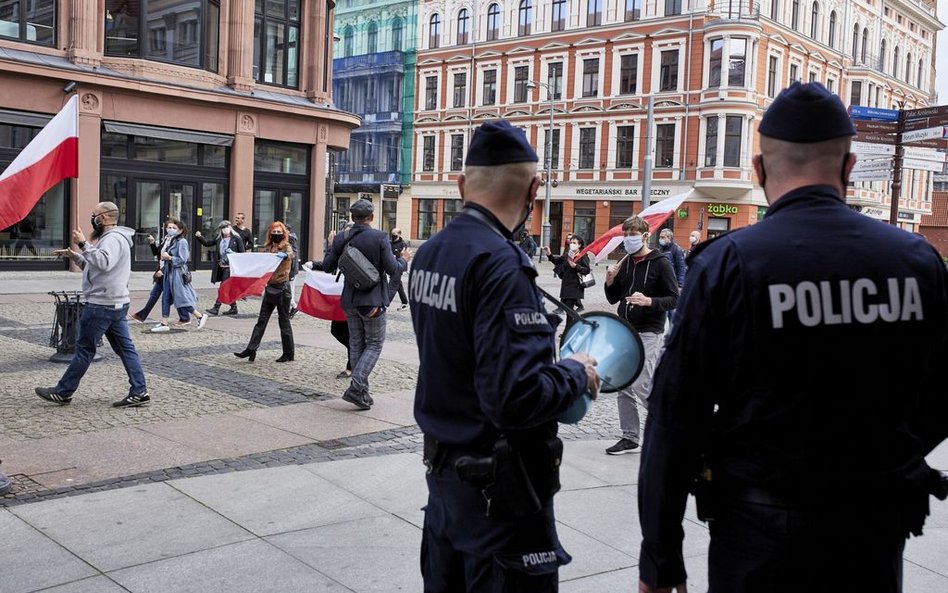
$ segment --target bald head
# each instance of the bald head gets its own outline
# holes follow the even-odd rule
[[[94,217],[96,215],[101,216],[102,225],[107,225],[116,224],[118,219],[119,211],[118,207],[115,203],[108,201],[98,203],[93,213]]]
[[[806,143],[790,142],[760,135],[761,154],[754,157],[753,164],[768,201],[772,202],[793,189],[809,185],[827,185],[835,188],[844,197],[849,175],[857,159],[850,151],[852,138],[845,136],[819,142]]]
[[[462,199],[466,202],[475,203],[490,210],[511,231],[522,222],[532,209],[539,182],[537,175],[537,163],[527,161],[491,166],[467,166],[458,180],[458,184]]]

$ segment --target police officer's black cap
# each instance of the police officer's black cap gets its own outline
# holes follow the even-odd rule
[[[796,82],[781,92],[765,113],[758,128],[759,134],[775,139],[795,143],[813,143],[856,134],[851,118],[839,97],[829,91],[818,82],[803,84]]]
[[[359,199],[351,205],[349,210],[352,215],[357,218],[366,218],[373,214],[374,210],[374,207],[371,201],[364,199]]]
[[[501,119],[484,123],[475,130],[469,146],[465,166],[494,166],[522,162],[538,162],[538,156],[528,141],[524,131]]]

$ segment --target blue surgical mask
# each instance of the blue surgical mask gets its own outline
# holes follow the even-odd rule
[[[640,251],[643,245],[643,237],[640,235],[635,235],[633,236],[628,236],[624,237],[623,241],[623,245],[626,253],[631,254],[638,253],[636,252]]]
[[[176,236],[178,233],[178,229],[175,227],[168,227],[166,230],[168,236]]]

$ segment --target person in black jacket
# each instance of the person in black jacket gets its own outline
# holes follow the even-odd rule
[[[227,256],[231,253],[244,253],[244,247],[240,236],[235,233],[229,220],[222,220],[219,224],[218,229],[219,233],[216,239],[204,239],[200,231],[195,231],[194,236],[204,247],[214,247],[211,251],[211,260],[214,266],[211,273],[211,283],[223,282],[231,275]],[[220,302],[218,299],[212,307],[206,310],[209,314],[216,315],[220,313]],[[230,306],[229,310],[222,314],[226,315],[236,315],[238,312],[236,303]]]
[[[636,398],[647,406],[653,373],[662,348],[666,312],[675,309],[679,292],[678,283],[671,264],[661,251],[648,249],[649,226],[645,220],[636,215],[627,219],[622,226],[625,236],[623,243],[627,255],[617,263],[608,267],[604,286],[605,294],[609,303],[619,303],[617,314],[626,319],[639,334],[644,348],[644,367],[636,381],[626,390],[620,391],[617,396],[619,419],[622,436],[616,444],[606,449],[607,454],[616,455],[634,452],[639,448],[640,421]]]
[[[562,268],[562,276],[560,296],[561,302],[576,311],[584,311],[582,300],[585,295],[585,288],[582,286],[580,276],[589,274],[591,270],[589,255],[585,255],[577,261],[572,258],[584,247],[585,243],[583,239],[577,235],[573,235],[570,241],[567,252],[563,255],[552,255],[549,248],[544,248],[544,252],[552,263]]]
[[[691,254],[689,274],[653,385],[638,482],[638,501],[642,535],[639,592],[685,590],[687,576],[682,552],[683,520],[689,489],[696,491],[698,515],[709,522],[708,582],[710,592],[825,593],[839,591],[890,593],[902,590],[903,551],[908,534],[920,535],[939,477],[924,458],[948,436],[948,401],[944,386],[944,364],[948,357],[948,277],[935,249],[910,233],[852,211],[845,201],[847,181],[858,157],[850,152],[855,129],[842,101],[818,83],[796,83],[777,96],[759,123],[759,153],[751,160],[770,207],[762,221],[700,244]]]
[[[329,273],[335,273],[344,248],[349,245],[359,250],[372,264],[379,273],[379,282],[369,290],[359,290],[346,277],[341,298],[341,305],[346,315],[350,332],[350,361],[353,367],[350,386],[341,398],[362,410],[368,410],[373,402],[369,392],[368,377],[378,360],[384,343],[386,324],[385,311],[390,302],[388,278],[404,273],[407,267],[406,262],[412,255],[405,249],[404,259],[396,259],[393,253],[391,243],[386,233],[368,226],[374,219],[374,208],[370,200],[359,199],[349,208],[354,225],[350,230],[336,235],[323,260],[323,270]]]
[[[408,298],[402,283],[402,274],[399,273],[391,277],[390,287],[389,288],[390,302],[393,300],[396,293],[399,297],[401,305],[398,310],[403,310],[408,307]],[[391,230],[391,242],[393,254],[397,260],[402,257],[403,251],[407,249],[407,245],[401,235],[401,230],[396,228]]]
[[[138,311],[129,315],[131,319],[143,324],[145,323],[151,311],[161,297],[163,290],[163,273],[161,269],[161,264],[159,261],[158,268],[153,274],[153,285],[146,304]],[[147,238],[150,249],[157,261],[163,246],[158,245],[153,235],[149,234]],[[165,242],[169,241],[171,237],[166,237]]]

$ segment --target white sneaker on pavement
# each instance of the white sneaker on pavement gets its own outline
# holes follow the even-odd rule
[[[170,331],[170,327],[164,323],[160,323],[162,324],[157,325],[150,330],[150,332],[155,333],[169,332]]]
[[[197,329],[199,330],[204,328],[209,318],[210,317],[206,314],[201,316],[198,323]]]

